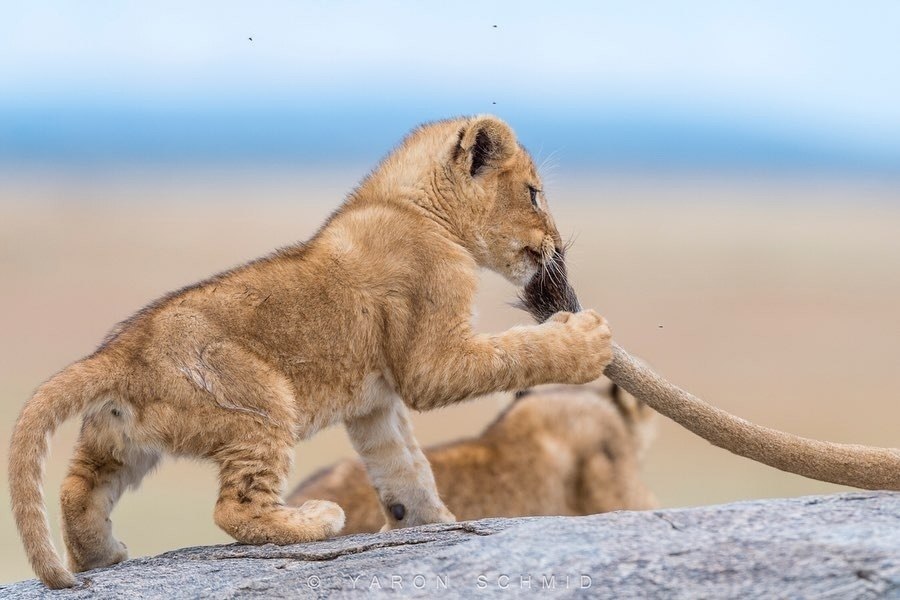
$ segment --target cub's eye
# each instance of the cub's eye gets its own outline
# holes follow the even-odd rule
[[[530,199],[532,204],[534,208],[539,208],[538,202],[537,200],[537,196],[540,190],[530,185],[529,184],[528,188],[530,195]]]

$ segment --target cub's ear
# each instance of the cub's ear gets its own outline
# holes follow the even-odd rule
[[[517,145],[515,134],[505,122],[493,116],[483,116],[475,118],[460,130],[457,148],[453,154],[467,169],[471,177],[475,177],[489,169],[497,167],[501,165],[514,155]]]

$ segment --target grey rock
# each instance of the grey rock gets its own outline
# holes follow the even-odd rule
[[[869,492],[745,502],[718,506],[638,512],[620,512],[584,517],[546,517],[486,520],[412,528],[373,535],[346,536],[322,542],[280,547],[233,545],[188,548],[80,574],[81,586],[70,590],[48,592],[36,579],[0,587],[0,597],[20,599],[43,598],[319,598],[363,595],[372,592],[395,595],[470,598],[485,595],[576,596],[606,598],[900,598],[900,493]]]

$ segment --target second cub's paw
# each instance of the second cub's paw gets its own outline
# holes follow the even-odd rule
[[[611,332],[605,319],[594,310],[588,309],[576,313],[560,312],[547,320],[561,329],[560,341],[561,347],[557,349],[560,359],[566,361],[564,377],[568,383],[579,384],[590,382],[599,377],[612,358]]]

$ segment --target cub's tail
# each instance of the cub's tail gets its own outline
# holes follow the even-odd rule
[[[26,403],[16,423],[12,437],[9,458],[9,482],[12,507],[16,523],[28,559],[35,573],[48,587],[56,589],[74,586],[77,580],[64,565],[51,540],[42,483],[45,462],[50,437],[61,423],[81,412],[111,388],[111,375],[108,360],[101,355],[74,363],[42,385]]]
[[[662,378],[629,354],[617,344],[613,344],[613,360],[604,371],[608,377],[633,394],[638,395],[653,408],[697,435],[717,446],[739,455],[784,471],[823,481],[867,489],[900,491],[900,449],[833,443],[809,439],[754,424],[710,405]]]

